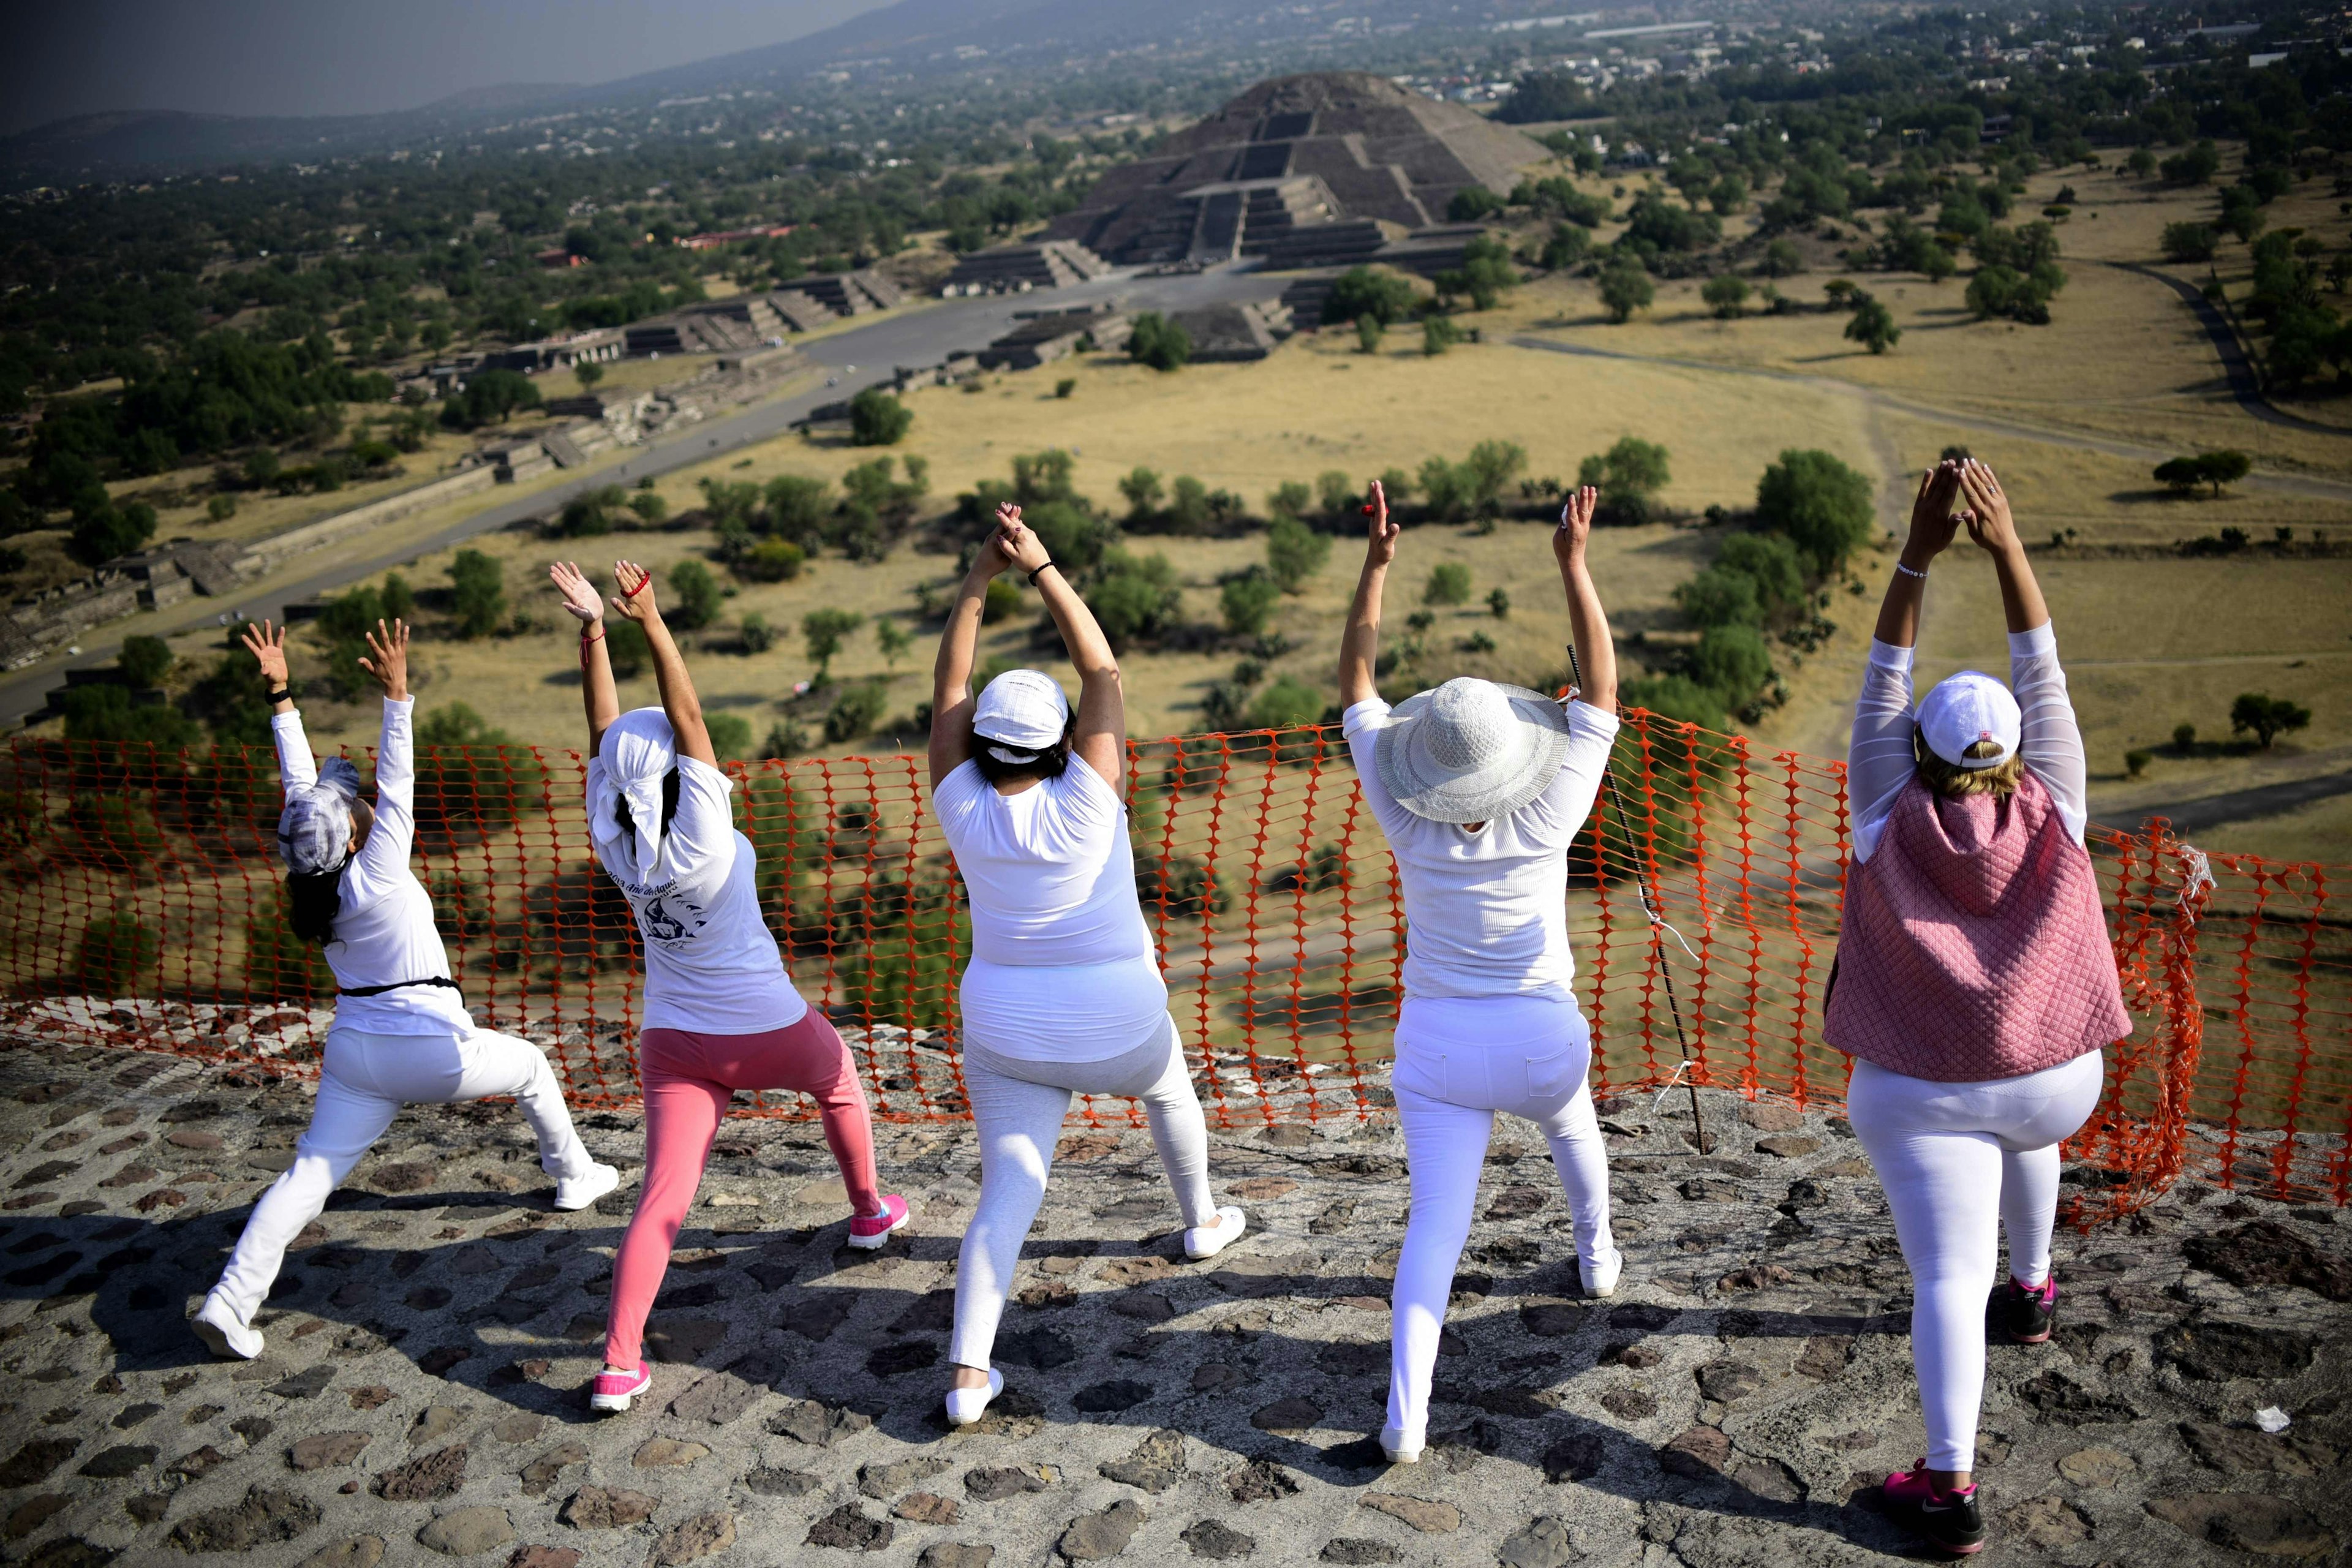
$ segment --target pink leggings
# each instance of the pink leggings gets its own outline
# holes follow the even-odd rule
[[[646,1116],[646,1169],[638,1202],[615,1258],[605,1350],[606,1363],[626,1369],[638,1366],[644,1325],[668,1267],[672,1247],[690,1206],[732,1090],[781,1089],[804,1092],[817,1100],[826,1137],[857,1214],[881,1213],[866,1101],[850,1053],[832,1024],[814,1008],[791,1027],[748,1035],[718,1035],[662,1028],[646,1029],[639,1039],[639,1068]]]

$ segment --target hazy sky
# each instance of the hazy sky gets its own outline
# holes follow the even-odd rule
[[[789,39],[888,4],[891,0],[68,0],[7,5],[0,53],[0,134],[74,114],[122,109],[167,109],[247,115],[306,115],[373,112],[415,107],[457,91],[508,82],[596,82]]]

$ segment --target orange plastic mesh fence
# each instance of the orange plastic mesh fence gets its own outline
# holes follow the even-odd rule
[[[270,753],[18,740],[0,752],[0,866],[11,880],[0,1025],[21,1034],[194,1054],[279,1071],[314,1068],[331,1012],[332,981],[318,954],[286,931],[273,833],[280,796]],[[1631,712],[1612,765],[1616,784],[1570,853],[1570,931],[1595,1043],[1595,1090],[1619,1096],[1690,1081],[1820,1105],[1842,1099],[1847,1061],[1820,1041],[1821,1005],[1835,943],[1850,826],[1842,764]],[[1139,886],[1208,1113],[1223,1127],[1381,1115],[1406,925],[1392,866],[1335,728],[1133,742],[1131,833]],[[2337,868],[2200,853],[2159,832],[2094,837],[2135,1033],[2109,1054],[2108,1093],[2074,1147],[2083,1214],[2127,1209],[2188,1172],[2238,1188],[2343,1203],[2352,1184],[2352,941],[2327,900]],[[877,1116],[906,1121],[961,1116],[956,991],[969,933],[961,890],[932,816],[919,758],[885,755],[736,766],[740,823],[759,850],[761,899],[801,990],[828,1009],[857,1052]],[[541,1042],[581,1106],[631,1100],[640,963],[631,911],[589,856],[578,755],[486,746],[426,752],[418,768],[419,862],[468,1004],[481,1022]],[[1084,1102],[1085,1120],[1129,1121],[1127,1101]]]

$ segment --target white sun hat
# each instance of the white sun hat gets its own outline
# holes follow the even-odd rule
[[[1426,819],[1454,823],[1484,822],[1508,815],[1531,802],[1556,779],[1571,741],[1568,717],[1559,703],[1530,689],[1463,676],[1406,700],[1392,709],[1389,723],[1377,732],[1374,753],[1381,782],[1403,808]]]
[[[2013,694],[2001,681],[1982,672],[1965,669],[1936,684],[1918,706],[1916,722],[1929,751],[1947,763],[1969,771],[1998,766],[2015,755],[2021,737],[2021,713]],[[1969,756],[1967,749],[1987,740],[2000,746],[1997,756]]]
[[[1070,710],[1066,694],[1055,679],[1036,669],[1018,668],[1003,672],[989,682],[980,696],[973,717],[974,734],[994,743],[987,749],[998,761],[1015,765],[1025,763],[1061,741],[1066,730]]]

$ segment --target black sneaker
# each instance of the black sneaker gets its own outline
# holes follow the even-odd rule
[[[1882,1488],[1882,1503],[1887,1517],[1916,1533],[1939,1552],[1957,1556],[1975,1554],[1983,1549],[1986,1538],[1976,1485],[1948,1493],[1933,1487],[1923,1464],[1912,1471],[1890,1476]]]
[[[2012,1279],[1996,1293],[1997,1320],[2011,1341],[2021,1344],[2040,1344],[2049,1341],[2053,1331],[2057,1292],[2054,1273],[2039,1288],[2024,1286]]]

